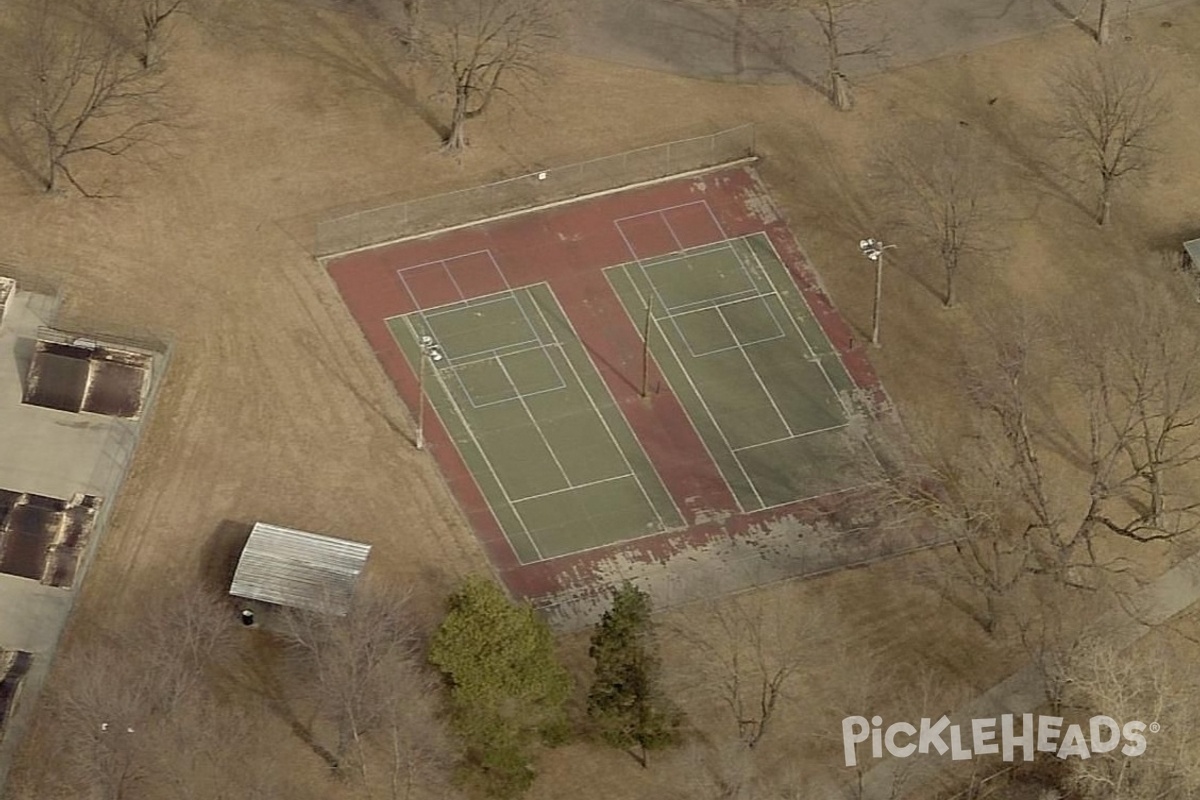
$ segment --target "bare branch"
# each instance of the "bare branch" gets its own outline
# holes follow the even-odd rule
[[[944,271],[944,306],[954,306],[956,298],[956,280],[963,263],[986,261],[997,248],[997,206],[994,200],[995,188],[985,155],[976,144],[969,129],[953,124],[920,123],[914,125],[881,155],[880,181],[901,226],[913,236],[921,250],[935,254]]]
[[[1129,174],[1149,169],[1154,152],[1153,139],[1170,109],[1167,97],[1159,87],[1159,70],[1146,58],[1125,49],[1105,48],[1065,64],[1057,71],[1051,84],[1058,133],[1084,167],[1099,181],[1096,220],[1099,225],[1108,224],[1113,191]]]
[[[41,185],[48,191],[56,189],[60,175],[85,195],[95,195],[82,187],[74,169],[88,155],[124,156],[157,141],[171,125],[162,77],[156,70],[144,69],[128,54],[111,27],[77,17],[42,0],[38,1],[18,21],[9,69],[15,87],[10,113],[24,136],[24,145]]]
[[[447,0],[434,14],[412,15],[413,41],[421,61],[431,69],[452,101],[451,120],[444,146],[447,151],[458,151],[466,146],[465,123],[483,114],[497,95],[527,86],[541,77],[545,70],[544,57],[560,32],[553,0]]]

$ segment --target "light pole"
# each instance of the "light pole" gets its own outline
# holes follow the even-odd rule
[[[424,420],[425,398],[424,382],[427,360],[435,362],[442,360],[443,355],[439,347],[430,335],[421,335],[418,341],[419,348],[418,361],[418,405],[417,424],[415,448],[423,451],[425,442],[424,437]]]
[[[860,240],[860,249],[865,256],[876,264],[875,296],[874,297],[872,337],[871,341],[874,346],[879,346],[880,318],[880,310],[882,289],[883,255],[885,250],[895,247],[895,245],[885,245],[882,241],[871,238]]]

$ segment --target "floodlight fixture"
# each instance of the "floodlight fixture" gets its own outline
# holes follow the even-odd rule
[[[879,346],[879,327],[880,309],[882,294],[882,277],[883,255],[885,250],[893,247],[896,245],[886,245],[880,240],[873,238],[860,239],[859,245],[861,252],[871,261],[875,263],[876,267],[875,295],[872,324],[872,345]]]

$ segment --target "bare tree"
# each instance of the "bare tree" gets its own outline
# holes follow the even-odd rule
[[[1144,294],[1118,317],[1123,324],[1076,326],[1070,354],[1076,368],[1074,379],[1088,412],[1089,498],[1084,524],[1135,542],[1174,540],[1200,529],[1200,503],[1195,500],[1190,481],[1192,468],[1200,458],[1200,338],[1169,295]]]
[[[136,7],[140,14],[140,37],[141,45],[138,57],[143,68],[149,69],[158,65],[161,54],[164,39],[169,33],[168,29],[171,21],[185,12],[191,0],[137,0]]]
[[[284,678],[284,693],[299,705],[312,710],[318,720],[308,744],[337,772],[353,769],[368,786],[386,785],[393,798],[408,798],[417,787],[445,780],[453,753],[437,716],[435,679],[424,669],[415,630],[409,620],[405,598],[381,591],[368,589],[360,592],[345,617],[318,611],[288,610],[279,616],[279,631],[291,650],[291,670]],[[380,775],[370,773],[371,764],[387,766]]]
[[[827,78],[830,101],[840,110],[850,110],[853,106],[853,98],[850,84],[844,70],[846,60],[857,57],[878,57],[882,55],[884,47],[882,35],[869,30],[867,21],[875,17],[877,10],[872,0],[819,0],[810,11],[818,23],[827,63]]]
[[[447,0],[438,10],[435,19],[433,14],[422,14],[418,42],[419,58],[429,65],[451,100],[450,126],[442,144],[447,151],[459,151],[467,145],[466,122],[482,115],[498,95],[529,85],[544,74],[544,57],[559,33],[553,0]]]
[[[876,486],[875,507],[896,526],[933,525],[954,539],[952,547],[932,552],[933,565],[922,574],[922,582],[937,589],[944,599],[970,616],[987,634],[997,633],[1015,597],[1020,596],[1025,578],[1057,562],[1049,539],[1058,515],[1047,492],[1039,441],[1031,418],[1032,354],[1049,346],[1036,323],[1016,314],[991,334],[964,380],[977,413],[960,426],[894,426],[877,420],[853,435],[867,436],[876,457],[859,461],[864,484]]]
[[[398,683],[403,682],[404,690],[392,692],[390,697],[383,698],[383,721],[379,735],[375,737],[375,749],[386,772],[387,796],[394,800],[409,800],[423,790],[434,790],[439,797],[448,799],[459,796],[452,782],[454,766],[458,753],[446,729],[439,723],[440,697],[438,681],[434,676],[412,664],[401,669],[393,679]]]
[[[848,61],[863,57],[879,59],[885,55],[886,38],[876,0],[775,0],[774,7],[778,10],[803,14],[808,20],[795,20],[798,36],[814,40],[821,49],[825,59],[824,72],[827,95],[831,103],[840,110],[850,110],[853,106],[852,88],[845,71]]]
[[[1109,223],[1113,190],[1132,173],[1144,171],[1151,165],[1154,136],[1169,111],[1168,99],[1160,89],[1158,69],[1147,59],[1124,49],[1105,48],[1066,64],[1056,73],[1051,85],[1059,135],[1073,150],[1075,156],[1099,181],[1096,220],[1100,226]]]
[[[85,196],[97,196],[81,185],[74,170],[87,155],[125,156],[158,140],[171,123],[163,83],[157,71],[144,69],[129,55],[111,29],[53,6],[46,0],[38,0],[18,21],[8,63],[14,96],[8,111],[13,124],[21,133],[33,172],[47,192],[56,189],[61,176]]]
[[[956,279],[964,262],[983,261],[995,246],[996,212],[992,174],[984,156],[975,145],[969,130],[957,125],[946,126],[929,123],[913,126],[909,134],[883,154],[880,177],[884,190],[897,214],[899,223],[916,237],[923,249],[936,253],[944,274],[944,306],[954,306],[956,299]]]
[[[1011,456],[1002,443],[983,431],[979,431],[955,440],[955,447],[929,433],[913,437],[919,455],[877,480],[884,500],[902,520],[911,523],[920,520],[933,523],[954,537],[951,547],[930,553],[935,562],[921,573],[922,584],[936,588],[942,598],[968,615],[985,633],[996,634],[1006,617],[1013,598],[1019,596],[1025,579],[1037,569],[1039,554],[1033,531],[1021,506],[1012,502],[1022,489],[1018,476],[1011,468]]]
[[[147,599],[145,605],[154,611],[143,615],[138,624],[119,634],[93,629],[81,632],[55,666],[31,744],[35,753],[45,748],[54,755],[52,762],[25,767],[23,781],[37,797],[82,796],[116,800],[168,791],[170,796],[184,798],[218,796],[208,790],[236,773],[245,719],[239,711],[226,705],[214,690],[214,673],[229,659],[231,615],[221,600],[201,592],[169,591]]]
[[[754,749],[769,732],[782,704],[788,700],[804,665],[812,662],[821,624],[820,612],[815,609],[796,609],[786,605],[775,595],[756,593],[713,602],[701,613],[695,614],[695,622],[677,630],[691,646],[691,655],[698,659],[696,668],[703,676],[703,682],[693,688],[716,695],[729,712],[741,742],[746,748]]]
[[[1078,650],[1065,666],[1067,708],[1085,719],[1096,713],[1112,718],[1119,726],[1135,720],[1153,728],[1142,732],[1147,741],[1144,753],[1131,758],[1118,747],[1104,752],[1093,751],[1088,758],[1069,759],[1068,784],[1084,800],[1184,800],[1200,793],[1200,744],[1197,740],[1198,718],[1194,697],[1200,685],[1195,667],[1197,652],[1193,643],[1168,644],[1159,630],[1130,650],[1122,652],[1100,640],[1092,640]]]
[[[1029,602],[1046,580],[1053,587],[1084,591],[1094,605],[1097,592],[1123,592],[1141,580],[1136,548],[1161,542],[1192,546],[1200,529],[1200,507],[1189,487],[1200,456],[1200,337],[1172,295],[1131,286],[1127,294],[1139,299],[1097,321],[1069,318],[1050,325],[1020,315],[988,330],[966,382],[978,414],[960,429],[940,428],[938,436],[910,437],[913,453],[905,459],[889,454],[888,433],[876,434],[875,448],[886,467],[877,476],[881,507],[899,519],[926,519],[955,537],[955,558],[938,578],[945,592],[991,633],[1013,607],[1013,596]],[[1049,595],[1034,604],[1061,607],[1069,600]]]

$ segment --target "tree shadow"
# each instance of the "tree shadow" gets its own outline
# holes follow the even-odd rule
[[[4,102],[8,110],[0,121],[0,157],[11,165],[28,180],[31,186],[45,193],[46,189],[46,174],[36,166],[30,154],[32,149],[26,137],[21,134],[19,122],[14,119],[16,104],[3,97],[0,102]]]
[[[0,28],[0,62],[5,72],[5,79],[0,86],[0,102],[4,110],[0,117],[0,157],[9,163],[35,186],[45,191],[46,185],[46,175],[35,163],[31,154],[36,150],[23,130],[30,120],[26,115],[28,107],[21,84],[28,79],[28,65],[23,62],[23,54],[28,48],[20,23]]]
[[[448,135],[448,127],[418,94],[414,62],[385,20],[378,19],[360,3],[334,9],[303,1],[264,0],[253,4],[229,3],[203,22],[211,34],[226,40],[240,40],[281,54],[300,57],[337,76],[344,78],[360,90],[386,97],[411,111],[441,139]]]
[[[335,775],[340,774],[342,765],[337,756],[318,741],[311,722],[306,723],[287,698],[281,684],[281,671],[287,670],[286,657],[281,643],[262,631],[249,630],[242,655],[237,664],[222,676],[225,684],[243,691],[259,699],[271,713],[288,726],[295,737],[309,748]]]
[[[624,384],[640,394],[642,388],[639,382],[628,376],[624,370],[595,349],[587,339],[581,337],[577,340],[593,361],[603,364]],[[565,318],[557,304],[548,306],[544,304],[535,296],[531,295],[530,298],[543,316],[562,329],[566,329],[571,323]],[[638,363],[640,370],[640,359]]]
[[[678,74],[739,83],[758,83],[771,78],[791,80],[827,96],[827,87],[802,68],[795,57],[797,50],[795,37],[767,19],[781,20],[786,12],[746,8],[738,9],[712,4],[690,3],[647,3],[640,0],[629,0],[619,6],[614,4],[604,16],[584,21],[587,27],[585,34],[612,43],[617,50],[630,48]]]
[[[1047,0],[1047,4],[1073,25],[1073,26],[1087,34],[1091,38],[1098,39],[1099,35],[1098,30],[1082,21],[1080,15],[1082,11],[1078,13],[1070,11],[1061,0]]]
[[[1064,159],[1059,151],[1061,143],[1048,120],[1000,94],[991,94],[991,87],[979,86],[967,68],[958,72],[954,81],[934,86],[919,77],[906,78],[908,94],[912,99],[912,106],[935,110],[940,107],[942,115],[958,120],[960,125],[976,132],[982,132],[1007,159],[1019,178],[1036,189],[1039,195],[1049,195],[1083,212],[1087,220],[1093,220],[1095,211],[1080,196],[1079,189],[1083,182],[1067,167],[1071,159]]]
[[[776,73],[800,84],[827,98],[833,99],[829,87],[822,81],[812,76],[797,64],[794,56],[796,48],[793,36],[789,36],[789,31],[778,32],[772,39],[763,32],[775,28],[754,17],[756,9],[750,9],[742,14],[734,14],[734,21],[730,24],[728,10],[697,7],[695,11],[696,15],[719,27],[722,33],[717,38],[718,43],[732,52],[738,45],[738,38],[741,37],[741,45],[746,48],[746,56],[756,55],[764,59]],[[741,65],[734,63],[729,75],[739,82],[755,82],[753,72],[761,73],[765,71],[763,67],[738,69]]]
[[[407,430],[384,408],[365,393],[353,380],[343,364],[328,358],[320,352],[320,341],[311,331],[302,331],[301,337],[310,357],[333,377],[359,401],[363,408],[377,416],[392,433],[402,438],[411,445],[415,446],[417,442],[414,433]]]

